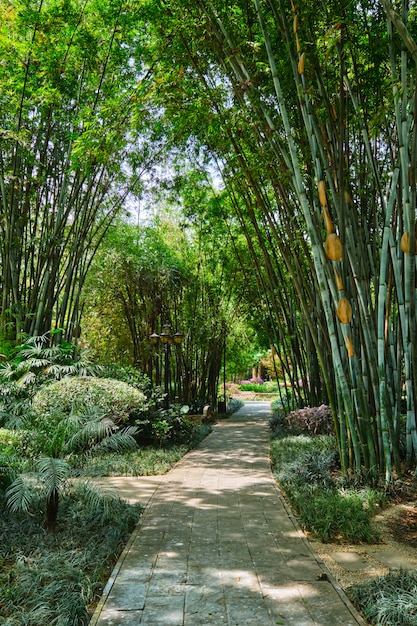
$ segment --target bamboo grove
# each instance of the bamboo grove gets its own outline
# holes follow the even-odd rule
[[[80,319],[80,297],[87,272],[95,251],[107,229],[137,181],[137,167],[144,166],[129,159],[129,145],[135,136],[131,123],[138,74],[141,70],[141,40],[138,36],[138,15],[133,3],[89,2],[57,2],[44,0],[39,2],[1,2],[0,63],[0,201],[1,333],[8,339],[42,334],[54,327],[63,328],[67,339],[77,335]]]
[[[407,467],[415,466],[417,447],[416,416],[416,364],[415,216],[416,202],[416,11],[406,3],[372,2],[291,2],[283,0],[255,0],[251,3],[196,0],[190,3],[162,2],[158,36],[171,39],[159,91],[169,119],[180,134],[190,132],[209,151],[222,173],[229,200],[229,212],[223,219],[238,218],[251,252],[261,300],[266,308],[271,341],[280,354],[283,334],[308,347],[306,371],[318,393],[327,397],[333,409],[343,469],[383,475],[388,483],[401,469],[400,446],[405,446]],[[290,345],[294,366],[298,357]],[[400,438],[405,418],[405,442]]]
[[[182,162],[209,176],[217,169],[224,183],[213,192],[213,201],[200,205],[197,195],[183,211],[192,224],[209,224],[209,236],[225,237],[224,252],[236,260],[228,277],[228,313],[219,325],[219,342],[224,341],[233,287],[235,303],[245,297],[294,390],[307,403],[331,403],[343,470],[383,476],[388,484],[405,463],[413,469],[417,462],[416,243],[417,145],[416,113],[417,11],[413,3],[363,0],[353,3],[342,0],[144,0],[133,2],[43,0],[1,3],[0,72],[2,84],[0,122],[1,333],[15,340],[21,331],[32,336],[62,326],[68,336],[78,331],[83,288],[94,254],[126,199],[145,185],[144,176],[162,156],[174,179]],[[147,363],[140,339],[135,347],[135,361]],[[136,338],[140,335],[133,307],[128,314]],[[194,308],[188,319],[199,319]]]

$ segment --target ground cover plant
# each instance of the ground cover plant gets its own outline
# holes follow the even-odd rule
[[[47,532],[44,524],[45,502],[41,485],[25,473],[34,488],[27,506],[30,516],[6,506],[6,491],[10,494],[10,476],[5,473],[0,484],[0,535],[2,543],[0,585],[0,623],[4,626],[44,626],[47,622],[60,626],[82,626],[88,622],[108,576],[140,515],[140,507],[130,506],[86,477],[117,475],[144,475],[165,473],[194,445],[209,432],[209,426],[195,426],[198,436],[186,445],[148,447],[127,451],[107,451],[97,455],[73,454],[67,458],[66,479],[60,485],[59,504],[53,532]],[[0,457],[7,461],[10,444],[18,440],[16,432],[2,429],[0,433]],[[22,471],[23,464],[16,461],[16,468]],[[31,460],[24,460],[26,471]]]
[[[319,407],[320,420],[316,420],[313,415],[314,411],[301,410],[298,417],[293,414],[291,420],[287,421],[284,414],[275,414],[270,423],[272,433],[271,450],[271,458],[276,477],[298,517],[300,525],[324,542],[345,540],[353,543],[377,541],[377,536],[371,520],[376,507],[384,501],[384,493],[363,485],[350,485],[344,481],[338,472],[338,460],[336,439],[332,434],[312,435],[312,424],[319,423],[324,430],[330,429],[331,415]]]
[[[123,453],[113,452],[90,457],[86,459],[75,455],[70,461],[75,473],[80,472],[91,477],[108,476],[142,476],[164,474],[170,470],[186,453],[208,435],[211,429],[209,425],[200,425],[195,427],[195,435],[188,443],[167,445],[147,446]]]
[[[72,346],[48,346],[49,337],[38,337],[25,343],[24,347],[11,352],[0,368],[0,466],[0,535],[2,546],[0,561],[0,625],[44,626],[49,623],[59,626],[81,626],[87,623],[115,562],[140,516],[140,507],[127,504],[92,480],[98,476],[121,475],[133,476],[165,473],[192,447],[209,433],[209,425],[190,424],[178,406],[165,411],[159,408],[161,393],[153,393],[146,378],[129,369],[95,367],[84,358],[77,362],[77,353]]]
[[[336,441],[332,434],[314,434],[316,425],[325,433],[331,432],[331,414],[323,407],[302,409],[286,415],[276,402],[276,411],[270,423],[271,431],[271,456],[275,474],[302,527],[324,542],[372,543],[378,540],[378,530],[372,522],[373,513],[389,502],[386,490],[366,486],[365,477],[353,476],[348,479],[341,476],[337,455]],[[370,625],[417,626],[417,572],[400,571],[345,589],[350,598]]]
[[[370,624],[376,625],[403,626],[417,626],[417,572],[400,571],[383,576],[359,586],[348,590],[349,597]]]
[[[93,609],[101,594],[102,589],[122,549],[140,516],[140,507],[130,505],[116,497],[104,492],[97,494],[93,505],[85,487],[81,483],[77,488],[63,497],[57,521],[57,534],[45,532],[43,525],[42,499],[35,501],[30,515],[12,513],[6,505],[4,494],[0,498],[0,536],[2,541],[0,584],[0,623],[4,626],[44,626],[49,623],[59,626],[80,626],[88,623]]]

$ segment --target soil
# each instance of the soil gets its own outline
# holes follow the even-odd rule
[[[307,534],[308,539],[316,553],[323,560],[333,576],[344,589],[360,584],[377,577],[386,575],[394,569],[407,568],[417,568],[417,479],[413,476],[399,484],[398,492],[390,498],[389,505],[382,509],[375,515],[373,523],[379,538],[378,544],[351,544],[344,542],[323,544]],[[358,555],[362,566],[350,569],[341,566],[333,557],[345,552],[349,552]],[[394,568],[390,568],[385,564],[383,556],[388,553],[397,558],[401,566]],[[380,555],[382,560],[378,560]]]

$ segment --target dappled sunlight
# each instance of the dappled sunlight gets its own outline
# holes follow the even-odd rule
[[[156,486],[120,567],[120,573],[110,585],[102,621],[97,621],[97,626],[107,626],[106,610],[108,616],[117,609],[120,619],[137,619],[137,624],[142,623],[171,623],[172,614],[178,615],[178,625],[189,626],[212,623],[218,626],[242,623],[270,626],[279,623],[328,626],[333,623],[358,624],[330,584],[321,582],[322,566],[311,551],[287,511],[270,470],[268,454],[268,434],[266,428],[251,416],[246,420],[243,414],[229,423],[216,425],[210,435],[171,470]],[[152,622],[155,613],[159,618]]]

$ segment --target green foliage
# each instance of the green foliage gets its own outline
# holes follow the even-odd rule
[[[369,623],[376,626],[388,625],[393,626],[417,626],[417,572],[401,571],[397,573],[391,573],[386,576],[377,578],[362,585],[348,589],[348,595]]]
[[[33,409],[36,415],[35,421],[50,419],[50,416],[59,414],[68,415],[78,412],[99,411],[102,418],[108,417],[115,423],[126,422],[133,411],[139,412],[146,409],[146,398],[142,392],[126,383],[117,380],[85,376],[74,378],[68,377],[44,387],[37,392],[33,399]]]
[[[21,428],[24,424],[26,417],[30,412],[32,399],[37,390],[48,382],[58,380],[64,377],[94,375],[100,371],[100,367],[92,363],[86,351],[80,351],[71,343],[51,344],[51,335],[47,334],[30,338],[21,345],[14,348],[10,355],[10,360],[0,362],[0,422],[10,427]]]
[[[316,494],[312,499],[311,494],[300,492],[289,499],[299,515],[299,520],[302,526],[311,532],[323,542],[343,540],[353,543],[373,543],[377,537],[371,525],[371,520],[374,510],[370,507],[364,507],[368,503],[359,494],[351,493],[341,494],[337,492]]]
[[[242,400],[233,398],[235,399],[230,399],[227,403],[227,412],[228,414],[232,414],[237,411],[243,406],[244,406],[244,402]]]
[[[194,440],[198,429],[197,425],[189,421],[181,412],[180,405],[166,409],[155,409],[149,413],[147,417],[142,416],[135,420],[139,430],[137,437],[138,442],[143,445],[156,444],[160,446],[171,444],[188,444]]]
[[[377,541],[377,536],[372,526],[372,518],[376,506],[383,504],[383,497],[379,492],[369,489],[364,490],[340,488],[334,476],[337,453],[336,443],[333,436],[323,435],[313,437],[288,435],[281,429],[281,436],[271,441],[271,455],[273,467],[278,481],[296,512],[303,527],[314,534],[323,542],[346,540],[352,543]]]
[[[131,366],[123,366],[115,363],[104,366],[99,374],[100,377],[109,378],[121,381],[141,391],[149,398],[152,394],[152,387],[151,382],[148,376],[138,369]]]
[[[0,248],[0,269],[3,297],[0,319],[7,334],[15,340],[22,332],[32,335],[40,334],[53,327],[67,325],[63,334],[68,338],[77,332],[80,297],[89,263],[100,240],[128,194],[137,184],[137,169],[144,164],[139,154],[126,166],[132,144],[136,142],[139,124],[150,123],[146,109],[139,113],[141,99],[146,93],[145,84],[138,83],[138,76],[143,75],[142,45],[145,27],[140,17],[137,3],[128,2],[120,6],[109,0],[94,0],[86,4],[77,0],[40,2],[15,0],[12,6],[2,3],[0,7],[0,55],[4,62],[0,68],[0,81],[3,87],[0,97],[1,155],[2,168],[1,175],[2,203],[0,209],[3,232]],[[131,125],[136,111],[136,124]]]
[[[80,473],[84,476],[143,476],[164,474],[192,448],[196,445],[210,433],[211,429],[209,425],[198,425],[194,437],[187,444],[147,446],[131,451],[126,451],[122,453],[110,452],[102,455],[86,456],[73,455],[69,460],[75,474]]]
[[[96,493],[94,501],[84,486],[79,485],[63,498],[57,524],[60,532],[60,541],[53,535],[45,533],[39,524],[42,502],[35,509],[33,516],[19,516],[4,508],[0,497],[0,534],[2,538],[2,565],[7,564],[0,574],[0,623],[15,626],[23,624],[34,626],[43,626],[48,623],[64,626],[73,625],[81,626],[89,623],[88,605],[98,600],[102,588],[140,514],[140,507],[129,505],[114,495]]]
[[[18,474],[7,490],[7,500],[9,508],[14,511],[32,512],[32,505],[41,494],[45,499],[46,529],[55,530],[60,498],[65,492],[73,488],[72,478],[74,474],[68,460],[73,453],[83,453],[88,456],[109,451],[131,450],[137,447],[133,437],[137,429],[131,426],[120,430],[110,418],[104,416],[102,411],[95,409],[81,413],[71,412],[67,414],[57,409],[35,415],[31,425],[30,449],[35,457],[32,472]],[[67,380],[87,380],[83,379],[64,379],[60,382]]]
[[[281,468],[303,455],[310,454],[322,454],[326,456],[337,453],[337,446],[335,438],[330,435],[322,435],[317,437],[313,437],[304,435],[296,436],[287,434],[284,430],[280,429],[279,436],[274,438],[271,442],[271,456],[274,467]]]
[[[278,392],[277,384],[271,381],[268,381],[261,384],[252,382],[244,383],[239,385],[240,391],[252,391],[258,393],[274,393]]]
[[[27,434],[26,432],[11,430],[0,428],[0,490],[9,486],[12,481],[12,477],[22,471],[29,471],[31,464],[31,459],[27,458],[28,449]]]

